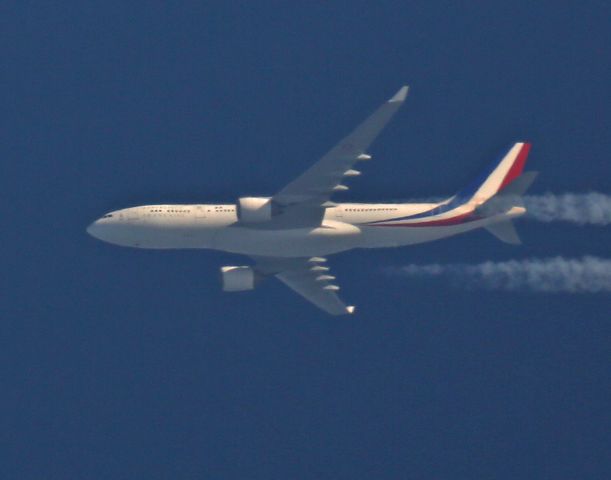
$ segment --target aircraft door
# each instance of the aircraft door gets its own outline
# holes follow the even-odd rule
[[[336,220],[341,221],[342,221],[343,217],[343,207],[341,206],[339,206],[334,209],[334,213]]]
[[[129,221],[139,220],[139,216],[138,212],[134,209],[127,209],[125,212],[125,216]]]
[[[206,210],[205,206],[201,205],[196,205],[195,208],[195,217],[199,219],[205,219],[206,217]]]

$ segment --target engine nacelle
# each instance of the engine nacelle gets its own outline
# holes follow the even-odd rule
[[[243,197],[238,199],[237,206],[237,215],[239,220],[245,223],[259,223],[271,220],[273,215],[272,208],[272,202],[270,197]]]
[[[248,266],[225,266],[221,268],[222,286],[224,291],[229,292],[251,290],[255,288],[258,279],[254,270]]]

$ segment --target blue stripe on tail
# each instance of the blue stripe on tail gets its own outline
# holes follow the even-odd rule
[[[509,149],[505,149],[503,153],[493,162],[474,180],[465,188],[457,193],[448,203],[437,206],[430,210],[416,214],[403,217],[395,218],[383,221],[390,221],[410,219],[415,219],[442,214],[458,207],[469,201],[475,194],[483,184],[499,165],[513,146],[512,144]]]

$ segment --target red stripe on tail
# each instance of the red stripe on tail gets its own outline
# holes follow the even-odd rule
[[[516,159],[504,179],[499,189],[500,190],[502,189],[514,180],[521,175],[524,167],[531,147],[531,143],[525,143],[518,154]]]

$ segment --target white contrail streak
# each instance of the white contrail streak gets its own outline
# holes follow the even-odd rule
[[[571,193],[557,194],[548,193],[541,195],[530,195],[522,198],[527,209],[526,217],[532,219],[543,222],[554,222],[559,221],[572,223],[580,225],[592,225],[603,226],[611,224],[611,195],[594,192],[582,194],[575,194]]]
[[[579,259],[568,259],[561,257],[542,259],[513,260],[500,262],[489,261],[478,264],[433,264],[419,265],[413,264],[400,267],[393,267],[385,270],[389,273],[409,277],[440,277],[449,279],[453,285],[470,288],[482,288],[492,290],[516,291],[523,290],[556,293],[586,293],[611,292],[611,260],[590,256],[585,256]]]

